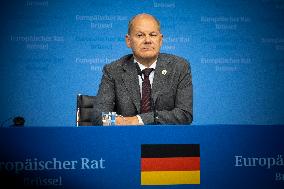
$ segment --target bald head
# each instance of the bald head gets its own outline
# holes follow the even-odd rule
[[[143,14],[134,15],[136,16],[132,17],[128,24],[128,34],[129,36],[132,30],[133,26],[133,25],[137,20],[141,20],[145,19],[154,21],[156,24],[158,28],[159,33],[160,31],[160,21],[159,23],[158,19],[151,15],[150,14],[142,13]]]

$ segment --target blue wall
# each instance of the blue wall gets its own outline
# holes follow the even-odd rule
[[[103,65],[131,52],[126,46],[124,41],[128,20],[137,13],[146,12],[154,15],[161,21],[164,38],[164,43],[161,51],[182,56],[190,61],[192,70],[194,95],[194,125],[213,124],[284,124],[284,118],[284,73],[284,1],[272,0],[233,1],[219,0],[198,1],[190,0],[134,0],[130,1],[92,0],[59,0],[12,0],[5,3],[0,2],[1,25],[0,30],[0,56],[1,108],[0,121],[20,115],[26,118],[26,125],[33,126],[75,126],[75,118],[76,94],[83,94],[96,95],[101,78]]]

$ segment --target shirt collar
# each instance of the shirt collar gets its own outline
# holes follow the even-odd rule
[[[144,70],[146,67],[147,69],[147,67],[140,63],[134,58],[134,63],[137,63],[139,65],[140,69],[140,70]],[[148,68],[152,68],[155,69],[156,67],[157,60],[153,61],[155,62]]]

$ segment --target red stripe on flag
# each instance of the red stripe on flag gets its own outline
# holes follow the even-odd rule
[[[200,157],[175,157],[171,158],[141,158],[141,171],[195,171],[200,170]]]

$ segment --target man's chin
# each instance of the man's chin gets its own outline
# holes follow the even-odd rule
[[[155,59],[159,56],[158,55],[157,53],[146,53],[140,56],[142,59]]]

